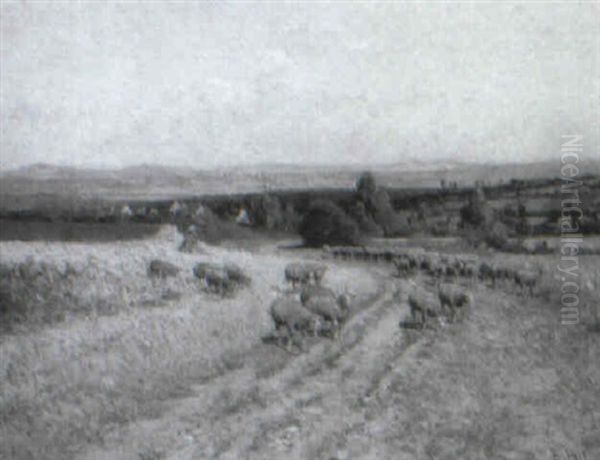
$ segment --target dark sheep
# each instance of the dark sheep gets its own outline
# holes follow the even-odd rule
[[[533,296],[540,274],[540,273],[534,271],[528,270],[519,270],[514,273],[514,280],[517,285],[521,290],[521,292],[528,293]]]
[[[163,278],[174,277],[178,275],[180,271],[180,268],[173,264],[168,262],[157,259],[155,259],[150,262],[148,269],[148,275],[151,277]]]

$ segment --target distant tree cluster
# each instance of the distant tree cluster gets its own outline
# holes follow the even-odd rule
[[[515,233],[520,221],[519,215],[524,216],[524,208],[514,212],[505,208],[500,214],[494,212],[489,206],[484,192],[482,187],[479,183],[466,205],[461,209],[460,213],[463,227],[467,233],[469,241],[476,245],[484,242],[489,247],[500,250],[508,247],[510,235]]]
[[[290,202],[283,204],[281,199],[272,193],[266,192],[252,200],[248,209],[252,217],[253,224],[270,230],[293,231],[297,231],[299,225],[301,220],[301,217],[294,208],[294,205]]]
[[[377,186],[374,176],[369,172],[364,172],[358,179],[356,183],[356,195],[357,201],[356,205],[359,209],[359,213],[364,215],[361,226],[368,232],[378,234],[382,234],[387,237],[392,237],[402,235],[408,233],[409,228],[407,219],[399,215],[393,208],[391,200],[387,191]]]
[[[310,246],[320,246],[324,244],[357,244],[361,236],[376,237],[391,237],[406,234],[409,229],[408,221],[406,217],[399,214],[393,209],[390,197],[386,191],[378,186],[372,173],[366,171],[358,178],[355,188],[355,203],[349,207],[347,213],[341,208],[329,200],[319,200],[313,203],[300,225],[300,233],[303,237],[306,244]]]
[[[300,224],[299,232],[307,246],[315,247],[319,247],[326,244],[333,245],[357,245],[360,241],[360,232],[358,226],[355,221],[348,216],[341,208],[329,200],[318,200],[313,203]]]

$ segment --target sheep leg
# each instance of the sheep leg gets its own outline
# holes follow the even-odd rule
[[[332,338],[337,341],[339,340],[339,324],[337,320],[335,319],[333,319],[332,324]]]
[[[450,305],[450,322],[453,323],[456,321],[456,307],[453,303],[451,304]]]
[[[306,350],[304,339],[302,334],[298,331],[294,330],[291,337],[291,342],[298,347],[298,348],[301,352],[305,352]]]
[[[286,325],[279,323],[277,323],[275,327],[275,332],[277,340],[277,346],[284,348],[284,347],[287,348],[287,343],[288,341],[286,340],[287,336],[284,332],[284,327],[288,325]],[[283,343],[285,339],[285,345],[284,343]],[[286,330],[287,330],[287,326],[285,329]]]
[[[443,315],[447,318],[449,322],[452,322],[451,314],[451,310],[452,310],[448,302],[446,301],[440,301],[441,311]]]
[[[294,326],[289,324],[287,324],[287,333],[286,350],[291,353],[292,353],[292,347],[294,343]]]

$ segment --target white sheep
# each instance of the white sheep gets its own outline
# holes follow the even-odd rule
[[[304,285],[310,283],[311,279],[314,280],[315,284],[320,284],[327,269],[324,265],[313,263],[303,263],[295,262],[288,264],[285,268],[284,273],[286,281],[291,283],[294,288],[297,284]]]
[[[277,332],[281,334],[281,329],[285,328],[290,340],[295,341],[300,336],[299,347],[303,348],[301,337],[307,333],[311,333],[315,337],[322,329],[322,322],[321,317],[305,308],[300,301],[290,296],[281,296],[274,300],[270,308],[270,312]],[[287,345],[292,345],[289,341]],[[281,339],[281,335],[277,336]]]
[[[533,295],[539,278],[541,273],[536,271],[530,270],[519,270],[514,273],[514,280],[517,285],[522,290],[520,291],[524,293],[528,292],[530,295]]]
[[[450,310],[449,320],[454,321],[456,314],[456,309],[468,305],[472,305],[472,295],[461,286],[450,283],[440,283],[438,286],[438,295],[442,312],[447,308]]]
[[[426,325],[428,318],[438,318],[441,312],[437,300],[433,294],[427,290],[413,283],[411,290],[408,296],[408,302],[413,322],[420,324],[422,328]]]
[[[345,295],[336,296],[330,289],[319,286],[311,286],[306,288],[302,291],[300,296],[302,305],[308,310],[322,318],[330,328],[335,337],[339,329],[341,323],[347,318],[349,311],[348,300]]]

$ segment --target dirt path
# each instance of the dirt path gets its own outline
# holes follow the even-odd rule
[[[380,273],[382,281],[380,296],[360,310],[346,325],[340,341],[321,340],[311,346],[308,352],[296,357],[272,346],[259,344],[247,356],[242,366],[193,388],[194,397],[170,401],[168,410],[158,419],[139,421],[107,438],[105,446],[87,452],[80,458],[95,459],[303,459],[362,458],[385,459],[441,458],[482,459],[574,458],[565,455],[598,452],[599,444],[594,435],[600,434],[600,398],[595,401],[594,384],[600,382],[596,365],[585,375],[579,375],[565,364],[586,350],[579,348],[571,354],[543,348],[553,339],[541,336],[531,341],[532,334],[550,330],[550,320],[540,307],[527,308],[512,297],[483,288],[476,289],[476,306],[463,322],[424,331],[400,330],[398,320],[408,312],[405,300],[395,294],[405,292],[405,283]],[[598,351],[598,339],[591,343],[572,345]]]

